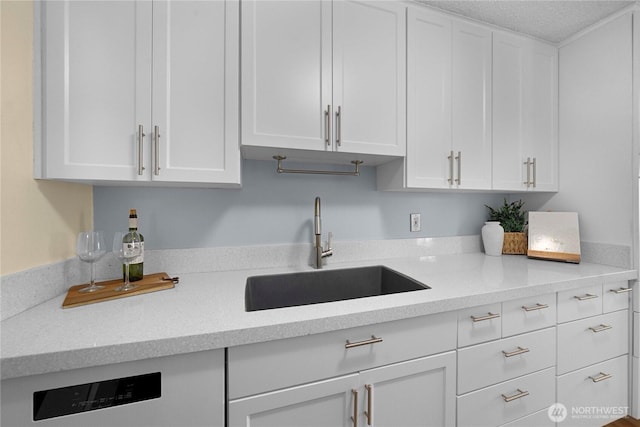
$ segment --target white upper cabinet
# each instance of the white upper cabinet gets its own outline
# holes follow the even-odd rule
[[[398,2],[337,0],[333,1],[248,1],[242,3],[242,144],[245,156],[265,158],[295,150],[296,155],[303,158],[310,153],[359,153],[375,155],[404,156],[405,149],[405,6]]]
[[[497,190],[541,191],[558,191],[558,160],[557,105],[558,93],[557,78],[558,74],[557,49],[553,46],[519,36],[503,33],[495,33],[493,53],[494,60],[493,79],[493,188]]]
[[[410,8],[408,12],[407,35],[408,44],[407,57],[407,149],[406,166],[400,161],[380,166],[378,170],[379,188],[388,189],[410,188],[463,189],[491,189],[491,30],[453,19],[445,15],[419,8]]]
[[[238,143],[238,59],[239,9],[237,1],[217,2],[85,2],[42,2],[43,77],[42,100],[42,146],[36,148],[40,170],[36,170],[37,177],[98,183],[102,182],[117,183],[157,181],[215,186],[238,186],[240,182],[240,159]]]
[[[327,145],[325,130],[325,112],[332,103],[331,84],[332,63],[331,32],[331,3],[324,1],[244,1],[242,5],[242,139],[242,145],[324,150]]]
[[[408,85],[407,132],[406,183],[409,188],[449,188],[447,180],[451,169],[447,158],[451,150],[451,80],[452,58],[452,22],[448,18],[410,8],[408,12],[408,58],[407,81]]]
[[[457,21],[453,23],[452,110],[452,148],[455,160],[453,187],[468,189],[491,189],[491,114],[492,34],[490,29]]]
[[[240,161],[238,127],[239,75],[239,2],[233,1],[162,1],[154,3],[153,12],[153,129],[149,129],[150,141],[153,145],[153,181],[185,182],[240,183]],[[160,134],[156,142],[156,125]]]
[[[405,154],[406,140],[406,101],[406,7],[399,2],[334,0],[333,74],[334,149],[346,152],[401,156]]]

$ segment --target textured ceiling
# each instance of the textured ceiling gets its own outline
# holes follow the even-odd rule
[[[597,1],[575,0],[570,1],[558,0],[492,0],[470,0],[462,1],[452,0],[446,1],[416,0],[420,3],[460,15],[533,36],[540,39],[555,43],[565,40],[581,30],[623,8],[635,3],[635,1]]]

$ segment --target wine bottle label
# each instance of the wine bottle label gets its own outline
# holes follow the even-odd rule
[[[141,242],[140,244],[141,250],[139,255],[132,260],[132,264],[136,264],[143,263],[144,261],[144,242]]]
[[[123,242],[123,253],[127,258],[132,252],[137,251],[138,246],[140,248],[140,252],[138,256],[134,257],[130,262],[132,264],[143,262],[144,258],[144,242],[139,243]]]

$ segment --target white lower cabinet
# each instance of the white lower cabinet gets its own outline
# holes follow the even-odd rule
[[[458,351],[458,393],[461,394],[516,377],[550,367],[555,366],[555,355],[556,333],[555,327],[543,330],[465,348]]]
[[[339,426],[429,426],[433,425],[444,426],[453,425],[455,421],[455,351],[385,366],[339,377],[233,400],[229,404],[229,426],[259,427],[306,426],[314,427]]]
[[[555,383],[555,368],[550,368],[463,395],[458,397],[458,413],[457,426],[496,426],[501,425],[549,407],[555,402],[555,397],[553,392]]]
[[[563,324],[558,326],[558,355],[557,366],[558,374],[562,374],[611,358],[628,353],[629,349],[629,320],[628,309]]]
[[[353,390],[357,389],[358,381],[358,375],[354,374],[261,394],[242,399],[232,400],[229,404],[229,426],[250,426],[254,427],[273,426],[349,426],[351,410],[354,403]]]
[[[455,424],[456,332],[456,312],[449,312],[301,337],[228,348],[228,414],[229,426],[318,426],[428,426],[433,425],[450,426]]]
[[[554,427],[557,425],[555,423],[549,415],[548,407],[542,410],[527,416],[521,418],[503,425],[502,427]]]
[[[614,420],[624,417],[628,414],[628,355],[618,357],[558,377],[557,384],[558,402],[563,404],[567,410],[567,418],[560,424],[564,426],[602,426]]]
[[[455,368],[456,356],[454,351],[361,372],[361,382],[364,386],[365,400],[363,410],[366,411],[363,425],[380,427],[419,426],[450,426],[455,424],[455,382],[456,372]]]
[[[600,426],[625,416],[629,413],[629,333],[631,321],[629,313],[630,299],[630,290],[627,282],[612,282],[580,289],[575,292],[567,291],[558,293],[558,319],[569,320],[558,325],[557,388],[557,402],[566,408],[566,418],[561,422],[561,426]]]
[[[543,295],[539,295],[431,315],[294,338],[228,348],[228,417],[230,427],[299,426],[323,427],[328,426],[362,427],[475,426],[539,427],[557,425],[602,425],[629,414],[629,291],[627,282],[610,282]]]

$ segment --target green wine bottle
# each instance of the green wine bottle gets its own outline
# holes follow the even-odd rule
[[[142,279],[144,274],[143,270],[144,254],[144,239],[142,234],[138,233],[140,237],[141,243],[141,250],[140,255],[132,260],[129,267],[129,279],[131,282],[138,281]],[[138,227],[137,220],[137,213],[136,209],[130,209],[129,216],[129,232],[134,231],[137,233]],[[123,243],[127,243],[127,239],[128,235],[126,235],[123,240]],[[125,267],[123,264],[123,279],[125,274]]]

